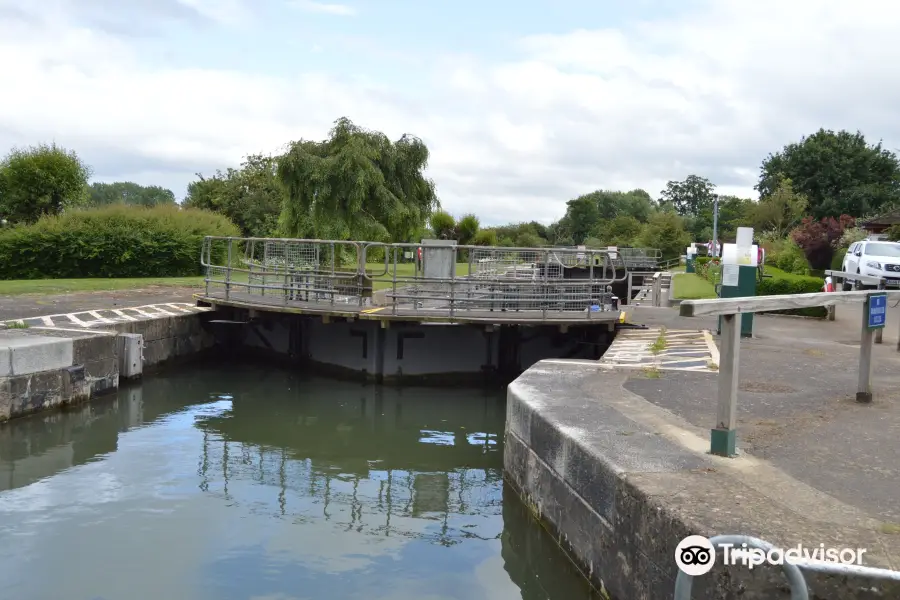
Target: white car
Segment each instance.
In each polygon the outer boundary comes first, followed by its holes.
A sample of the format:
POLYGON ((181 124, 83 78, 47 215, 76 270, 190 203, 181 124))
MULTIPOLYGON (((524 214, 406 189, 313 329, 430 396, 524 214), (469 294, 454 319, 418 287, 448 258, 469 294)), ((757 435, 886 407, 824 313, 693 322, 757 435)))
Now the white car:
MULTIPOLYGON (((900 243, 884 241, 875 241, 867 240, 851 244, 843 260, 842 271, 886 279, 887 287, 900 287, 900 243)), ((844 291, 849 290, 853 279, 848 279, 844 284, 844 291)), ((856 287, 863 288, 862 284, 856 287)))

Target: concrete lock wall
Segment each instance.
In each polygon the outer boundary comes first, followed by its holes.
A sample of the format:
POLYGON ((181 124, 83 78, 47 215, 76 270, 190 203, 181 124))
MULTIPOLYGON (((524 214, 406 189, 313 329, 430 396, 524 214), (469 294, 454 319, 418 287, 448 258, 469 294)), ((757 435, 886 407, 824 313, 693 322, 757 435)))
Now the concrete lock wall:
MULTIPOLYGON (((479 380, 487 375, 501 373, 514 375, 540 359, 570 356, 584 347, 576 332, 561 332, 558 327, 501 327, 474 325, 392 322, 388 324, 374 320, 324 320, 319 317, 263 313, 251 321, 246 313, 239 310, 234 315, 235 324, 223 324, 218 331, 221 345, 240 346, 251 355, 272 355, 314 365, 320 372, 388 382, 444 381, 479 380)), ((598 325, 601 343, 609 343, 612 336, 606 324, 598 325)))
POLYGON ((146 368, 154 368, 174 360, 198 354, 214 347, 215 339, 203 326, 204 314, 195 313, 138 321, 110 324, 104 329, 75 330, 66 328, 34 327, 26 329, 7 329, 0 332, 0 422, 13 418, 91 399, 118 389, 120 379, 139 377, 146 368))
MULTIPOLYGON (((597 587, 619 600, 660 600, 673 597, 678 568, 674 560, 677 543, 689 535, 743 534, 761 538, 778 545, 785 533, 802 531, 795 514, 756 490, 774 485, 764 473, 755 476, 752 469, 735 467, 736 476, 704 451, 685 441, 690 436, 671 413, 622 389, 627 374, 604 371, 573 360, 536 363, 509 386, 504 447, 504 475, 517 494, 597 587)), ((717 563, 709 573, 694 579, 692 600, 765 600, 788 597, 785 575, 774 566, 751 569, 717 563)), ((810 597, 822 600, 870 600, 900 597, 900 588, 892 581, 849 577, 805 571, 810 597)))

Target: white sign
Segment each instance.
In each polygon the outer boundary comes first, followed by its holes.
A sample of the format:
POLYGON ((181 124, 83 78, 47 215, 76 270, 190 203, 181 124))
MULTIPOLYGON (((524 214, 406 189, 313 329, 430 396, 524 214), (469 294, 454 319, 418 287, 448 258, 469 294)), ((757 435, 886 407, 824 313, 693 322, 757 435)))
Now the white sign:
POLYGON ((722 285, 734 287, 738 286, 739 274, 739 266, 735 264, 724 264, 722 267, 722 285))

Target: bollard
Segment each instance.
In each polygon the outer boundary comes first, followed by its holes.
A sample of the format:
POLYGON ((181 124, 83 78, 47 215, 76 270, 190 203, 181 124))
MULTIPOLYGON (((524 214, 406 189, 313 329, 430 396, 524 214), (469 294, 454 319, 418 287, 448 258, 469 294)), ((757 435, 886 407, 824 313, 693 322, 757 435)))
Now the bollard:
MULTIPOLYGON (((832 278, 833 277, 827 276, 824 283, 823 288, 823 292, 831 292, 835 291, 835 289, 832 278)), ((835 321, 835 305, 827 306, 827 321, 835 321)))

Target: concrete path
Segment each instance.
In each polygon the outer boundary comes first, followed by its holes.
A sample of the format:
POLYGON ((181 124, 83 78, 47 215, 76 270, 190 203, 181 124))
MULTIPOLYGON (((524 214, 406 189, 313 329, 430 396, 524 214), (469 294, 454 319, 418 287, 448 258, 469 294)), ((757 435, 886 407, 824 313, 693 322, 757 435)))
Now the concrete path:
MULTIPOLYGON (((883 344, 874 348, 873 404, 865 405, 855 402, 861 319, 861 309, 839 306, 836 322, 771 315, 755 316, 756 338, 741 341, 738 435, 740 450, 767 460, 797 480, 845 504, 855 507, 900 536, 900 354, 896 349, 900 309, 891 307, 883 344)), ((624 384, 625 389, 677 415, 693 425, 707 431, 715 424, 716 374, 663 371, 654 379, 637 373, 624 384)), ((678 317, 676 309, 637 308, 631 310, 630 321, 684 328, 692 322, 715 333, 715 319, 690 319, 678 317)))
POLYGON ((48 295, 42 294, 33 294, 4 296, 0 295, 0 322, 40 316, 83 312, 88 310, 111 309, 177 302, 193 304, 192 294, 199 292, 201 288, 187 287, 159 287, 152 288, 95 292, 80 292, 48 295))
POLYGON ((5 321, 6 324, 19 324, 38 329, 51 328, 91 328, 108 326, 116 323, 141 321, 192 313, 211 311, 211 307, 203 307, 187 302, 171 302, 133 307, 125 307, 118 309, 100 309, 25 318, 5 321))

